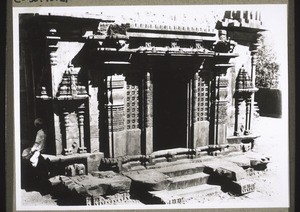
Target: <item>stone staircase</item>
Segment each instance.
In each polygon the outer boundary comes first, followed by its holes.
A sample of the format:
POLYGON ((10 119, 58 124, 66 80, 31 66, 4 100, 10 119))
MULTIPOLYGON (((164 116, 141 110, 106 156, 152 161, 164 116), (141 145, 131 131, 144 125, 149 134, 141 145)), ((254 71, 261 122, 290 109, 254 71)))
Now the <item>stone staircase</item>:
POLYGON ((186 200, 194 196, 207 196, 215 194, 221 191, 221 186, 217 185, 209 185, 208 182, 210 175, 204 172, 205 166, 201 163, 197 163, 192 159, 186 159, 173 162, 165 162, 157 164, 154 166, 148 168, 150 169, 137 171, 135 176, 132 176, 132 171, 130 174, 122 173, 131 179, 133 183, 139 179, 143 179, 143 183, 140 182, 138 185, 140 189, 139 194, 144 197, 145 202, 149 202, 152 204, 178 204, 182 203, 186 200), (154 187, 144 186, 150 182, 149 181, 156 182, 154 187), (155 175, 151 175, 150 177, 150 172, 158 173, 155 175), (145 190, 144 194, 141 190, 145 190), (150 179, 147 179, 148 174, 150 179), (143 175, 143 172, 147 174, 143 175))
MULTIPOLYGON (((56 177, 49 179, 51 186, 60 185, 64 191, 74 196, 74 199, 79 199, 83 204, 92 205, 114 204, 131 199, 136 199, 145 204, 182 204, 196 197, 207 197, 221 193, 225 190, 240 195, 246 194, 255 190, 255 183, 249 180, 248 176, 251 176, 249 171, 265 169, 270 160, 268 157, 262 157, 253 152, 241 153, 222 154, 215 156, 207 155, 199 157, 191 157, 189 154, 183 155, 182 150, 176 149, 174 154, 163 154, 159 153, 151 160, 137 160, 134 158, 128 158, 128 162, 121 165, 119 171, 108 170, 94 171, 86 175, 79 172, 70 173, 65 176, 56 177), (177 157, 180 150, 180 159, 177 157)), ((113 164, 119 161, 107 161, 113 164)))

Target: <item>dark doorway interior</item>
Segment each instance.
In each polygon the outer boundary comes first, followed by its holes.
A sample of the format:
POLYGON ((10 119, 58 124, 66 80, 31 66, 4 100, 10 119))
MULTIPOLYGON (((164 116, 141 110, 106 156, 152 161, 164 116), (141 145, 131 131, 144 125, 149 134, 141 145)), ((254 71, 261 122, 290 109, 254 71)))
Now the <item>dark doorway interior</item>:
POLYGON ((160 70, 159 73, 154 73, 153 86, 153 119, 154 123, 153 127, 154 145, 154 151, 159 150, 171 148, 182 147, 186 147, 187 143, 187 82, 184 76, 178 71, 172 71, 160 70))

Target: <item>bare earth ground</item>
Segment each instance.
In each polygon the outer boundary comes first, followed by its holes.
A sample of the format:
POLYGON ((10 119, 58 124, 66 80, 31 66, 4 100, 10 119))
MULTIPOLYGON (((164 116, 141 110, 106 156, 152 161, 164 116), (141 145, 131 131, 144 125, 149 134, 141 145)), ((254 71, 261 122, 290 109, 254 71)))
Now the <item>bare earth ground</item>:
MULTIPOLYGON (((288 195, 288 142, 287 134, 284 134, 284 130, 287 126, 282 119, 260 117, 256 119, 253 126, 253 131, 262 136, 256 140, 254 151, 257 152, 262 153, 266 156, 270 156, 272 162, 268 164, 268 168, 263 171, 255 171, 255 174, 248 178, 256 182, 256 189, 254 192, 240 196, 236 196, 229 193, 220 193, 220 194, 204 198, 203 197, 199 198, 195 197, 191 198, 185 202, 185 206, 214 207, 277 207, 282 206, 287 207, 288 195)), ((50 194, 43 195, 36 191, 26 191, 22 189, 21 193, 22 199, 22 205, 27 206, 43 206, 47 205, 52 206, 57 206, 57 200, 52 198, 50 194)), ((126 204, 142 205, 142 203, 136 200, 129 200, 126 204)))

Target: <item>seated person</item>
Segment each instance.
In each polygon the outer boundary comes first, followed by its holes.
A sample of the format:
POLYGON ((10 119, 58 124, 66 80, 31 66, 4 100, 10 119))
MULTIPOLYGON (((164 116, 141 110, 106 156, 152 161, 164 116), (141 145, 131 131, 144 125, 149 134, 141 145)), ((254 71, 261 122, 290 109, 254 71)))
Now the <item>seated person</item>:
POLYGON ((33 146, 28 148, 24 150, 22 154, 22 158, 26 160, 29 160, 32 166, 35 167, 37 166, 40 154, 45 152, 46 138, 47 136, 45 124, 41 118, 37 118, 34 122, 35 127, 38 129, 36 136, 35 142, 34 142, 33 146))

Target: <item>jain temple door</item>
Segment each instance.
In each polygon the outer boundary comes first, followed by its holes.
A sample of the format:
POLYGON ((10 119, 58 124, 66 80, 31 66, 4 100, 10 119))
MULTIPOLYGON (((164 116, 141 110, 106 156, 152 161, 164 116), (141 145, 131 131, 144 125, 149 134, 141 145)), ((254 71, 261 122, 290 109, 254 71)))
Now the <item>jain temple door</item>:
POLYGON ((187 147, 188 143, 188 127, 188 98, 188 81, 186 76, 183 76, 180 70, 165 71, 167 70, 160 70, 154 73, 153 86, 153 147, 154 151, 173 148, 182 147, 187 147))

